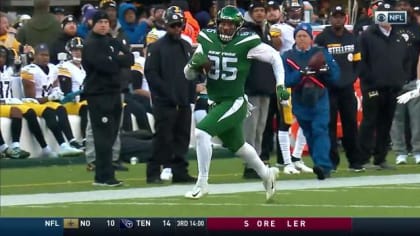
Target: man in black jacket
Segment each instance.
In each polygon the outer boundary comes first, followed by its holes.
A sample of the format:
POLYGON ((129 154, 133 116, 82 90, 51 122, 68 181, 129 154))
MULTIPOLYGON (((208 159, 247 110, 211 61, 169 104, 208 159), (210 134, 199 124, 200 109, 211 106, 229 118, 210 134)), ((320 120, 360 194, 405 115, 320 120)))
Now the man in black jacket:
POLYGON ((93 133, 96 156, 96 160, 95 177, 93 185, 98 186, 118 186, 123 183, 115 179, 115 171, 112 164, 112 148, 117 136, 120 123, 122 107, 121 94, 121 83, 119 77, 121 68, 127 67, 135 63, 132 53, 125 53, 113 47, 112 38, 108 35, 109 31, 109 22, 108 15, 103 11, 97 11, 93 17, 93 26, 92 31, 86 40, 82 55, 82 62, 87 74, 84 84, 84 95, 87 99, 90 119, 93 133))
POLYGON ((51 63, 56 64, 60 63, 57 57, 58 52, 59 53, 65 53, 67 52, 65 48, 66 45, 72 38, 76 36, 77 32, 77 19, 72 15, 67 15, 63 20, 61 23, 62 31, 62 32, 58 38, 53 44, 51 48, 50 59, 51 63))
POLYGON ((331 144, 330 157, 335 170, 340 162, 337 144, 337 114, 339 111, 343 130, 343 145, 349 164, 350 171, 360 172, 364 170, 360 164, 358 159, 357 144, 357 102, 353 85, 356 79, 356 65, 361 59, 360 52, 356 46, 356 36, 347 30, 344 26, 345 18, 346 14, 343 6, 337 5, 332 9, 330 19, 331 26, 324 29, 315 39, 315 43, 319 45, 327 48, 339 65, 341 70, 339 81, 328 88, 330 105, 330 123, 329 127, 331 144))
MULTIPOLYGON (((397 28, 386 23, 379 23, 381 24, 371 25, 360 37, 360 42, 362 59, 360 63, 360 75, 363 100, 362 99, 363 117, 359 131, 359 143, 361 155, 361 161, 365 163, 365 167, 385 169, 394 169, 395 167, 388 165, 386 160, 389 144, 389 134, 396 106, 396 98, 403 85, 409 78, 409 56, 405 39, 397 33, 397 28), (374 166, 370 166, 370 157, 373 152, 374 158, 374 166)), ((386 3, 379 6, 377 10, 388 11, 392 8, 386 3)))
POLYGON ((147 183, 161 183, 162 179, 167 180, 172 179, 172 182, 195 182, 196 179, 192 177, 188 174, 186 155, 188 151, 190 138, 191 120, 191 109, 190 104, 194 103, 195 86, 193 82, 186 80, 183 69, 192 54, 192 49, 189 43, 181 38, 181 33, 185 23, 183 14, 179 7, 169 7, 164 15, 167 34, 151 45, 148 49, 145 66, 145 75, 150 87, 152 99, 156 133, 153 138, 153 150, 152 157, 147 164, 147 183), (160 174, 160 169, 163 164, 162 176, 160 174))

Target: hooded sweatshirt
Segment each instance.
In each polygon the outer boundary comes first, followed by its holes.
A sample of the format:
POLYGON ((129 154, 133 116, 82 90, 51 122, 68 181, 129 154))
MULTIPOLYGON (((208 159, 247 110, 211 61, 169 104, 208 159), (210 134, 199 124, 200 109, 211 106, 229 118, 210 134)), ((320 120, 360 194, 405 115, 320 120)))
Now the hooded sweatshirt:
POLYGON ((130 9, 136 12, 138 12, 137 11, 136 7, 132 4, 128 3, 121 3, 118 9, 118 20, 121 25, 121 27, 123 30, 129 41, 129 44, 137 44, 142 43, 146 35, 147 28, 147 24, 141 24, 137 23, 137 19, 135 23, 127 23, 125 20, 125 12, 130 9))
POLYGON ((51 47, 52 45, 58 38, 61 34, 62 31, 60 23, 56 20, 55 16, 47 11, 38 9, 34 11, 33 17, 19 30, 17 34, 17 40, 23 45, 27 44, 33 47, 41 43, 45 43, 51 47))

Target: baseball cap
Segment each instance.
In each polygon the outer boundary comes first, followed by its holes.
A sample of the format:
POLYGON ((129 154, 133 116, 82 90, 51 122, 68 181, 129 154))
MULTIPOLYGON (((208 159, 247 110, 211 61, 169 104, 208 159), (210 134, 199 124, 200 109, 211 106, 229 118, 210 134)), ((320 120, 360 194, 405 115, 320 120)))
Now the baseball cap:
POLYGON ((66 15, 68 16, 64 16, 66 17, 62 20, 61 27, 64 28, 66 24, 72 22, 77 24, 77 22, 76 18, 72 15, 66 15))
POLYGON ((36 54, 47 51, 49 52, 49 48, 47 44, 46 43, 43 43, 36 45, 34 49, 35 53, 36 54))
POLYGON ((392 6, 388 3, 382 3, 384 4, 379 4, 377 10, 378 11, 388 11, 392 10, 392 6))
POLYGON ((61 7, 55 7, 52 9, 52 13, 55 14, 60 14, 64 15, 65 13, 65 9, 61 7))
POLYGON ((333 16, 338 14, 345 15, 346 15, 346 13, 344 7, 342 5, 338 5, 336 6, 331 10, 330 15, 333 16))
POLYGON ((110 7, 113 8, 117 8, 117 5, 115 1, 113 0, 101 0, 99 4, 99 8, 104 9, 104 10, 110 7))
POLYGON ((266 8, 280 9, 280 5, 277 1, 271 0, 272 1, 268 1, 266 5, 266 8))
POLYGON ((265 6, 264 2, 263 2, 260 0, 254 0, 254 2, 253 0, 249 6, 249 11, 253 11, 256 8, 265 8, 265 6))
POLYGON ((102 19, 106 19, 109 20, 109 16, 108 15, 105 11, 101 10, 95 12, 92 18, 92 25, 94 26, 98 21, 102 19))

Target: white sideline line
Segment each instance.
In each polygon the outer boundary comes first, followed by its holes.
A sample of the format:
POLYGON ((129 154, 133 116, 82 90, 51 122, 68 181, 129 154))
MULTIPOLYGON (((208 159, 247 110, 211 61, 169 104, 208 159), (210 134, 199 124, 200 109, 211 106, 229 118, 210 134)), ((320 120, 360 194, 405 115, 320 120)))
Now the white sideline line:
MULTIPOLYGON (((318 207, 327 208, 368 208, 399 209, 420 209, 420 205, 349 205, 345 204, 341 205, 337 204, 266 204, 232 203, 203 203, 195 201, 187 204, 190 206, 203 206, 226 207, 224 206, 233 207, 248 207, 252 206, 263 207, 268 207, 272 208, 275 207, 280 208, 291 207, 295 208, 296 207, 313 207, 320 208, 318 207)), ((132 206, 185 206, 185 202, 178 202, 180 203, 172 202, 163 202, 158 202, 85 202, 73 203, 70 205, 28 205, 22 207, 33 208, 70 208, 76 205, 92 206, 90 205, 100 206, 98 205, 107 206, 111 205, 114 206, 118 206, 116 205, 125 206, 125 205, 132 206)))
MULTIPOLYGON (((192 185, 172 185, 168 186, 144 188, 114 189, 92 191, 55 193, 25 194, 15 195, 6 195, 0 196, 0 206, 36 205, 45 204, 95 201, 144 198, 182 197, 184 193, 192 188, 192 185)), ((277 182, 278 190, 320 189, 342 187, 368 186, 379 185, 405 184, 420 183, 420 174, 408 174, 404 175, 370 176, 333 178, 322 181, 314 180, 286 180, 277 182)), ((244 192, 248 192, 263 191, 263 185, 259 182, 252 182, 250 183, 220 184, 211 184, 209 187, 211 194, 224 194, 244 192)))

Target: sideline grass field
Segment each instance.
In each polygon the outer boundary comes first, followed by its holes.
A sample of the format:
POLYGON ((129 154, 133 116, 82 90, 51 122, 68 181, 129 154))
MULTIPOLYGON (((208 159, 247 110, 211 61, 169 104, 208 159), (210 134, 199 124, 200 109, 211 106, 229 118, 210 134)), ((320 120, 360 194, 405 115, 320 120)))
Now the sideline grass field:
MULTIPOLYGON (((254 190, 224 194, 212 194, 197 201, 190 201, 180 196, 120 199, 80 202, 75 193, 74 202, 54 204, 33 204, 14 206, 1 206, 0 217, 31 216, 43 217, 48 216, 100 217, 111 216, 119 217, 128 216, 136 217, 145 216, 151 217, 182 216, 273 216, 277 217, 286 216, 349 216, 420 217, 420 178, 416 175, 407 174, 420 174, 420 165, 416 165, 411 161, 408 165, 400 166, 394 171, 384 171, 370 170, 363 173, 352 173, 347 171, 345 160, 331 180, 321 181, 314 181, 314 174, 287 175, 281 174, 279 178, 279 187, 295 180, 308 180, 313 187, 302 189, 298 187, 285 190, 279 190, 273 202, 268 203, 264 202, 264 193, 260 181, 246 181, 242 179, 243 164, 241 160, 237 158, 214 159, 211 168, 211 184, 234 183, 245 185, 258 185, 259 187, 254 190), (336 179, 340 182, 342 177, 397 175, 417 176, 416 180, 407 179, 407 183, 379 185, 336 187, 318 188, 323 184, 336 179)), ((145 180, 145 164, 130 166, 130 171, 117 173, 118 178, 125 182, 124 187, 113 189, 107 189, 91 186, 93 173, 85 171, 85 164, 69 164, 20 168, 1 168, 0 175, 0 192, 2 196, 44 193, 59 193, 89 191, 91 195, 100 194, 97 190, 105 190, 109 193, 120 190, 149 191, 151 187, 158 187, 162 185, 146 185, 145 180)), ((192 160, 190 168, 192 174, 196 174, 196 162, 192 160)), ((180 185, 178 190, 182 192, 193 185, 180 185)), ((173 186, 165 183, 161 189, 173 186)), ((309 158, 305 158, 306 162, 311 165, 309 158)), ((389 157, 390 162, 395 157, 389 157)))

